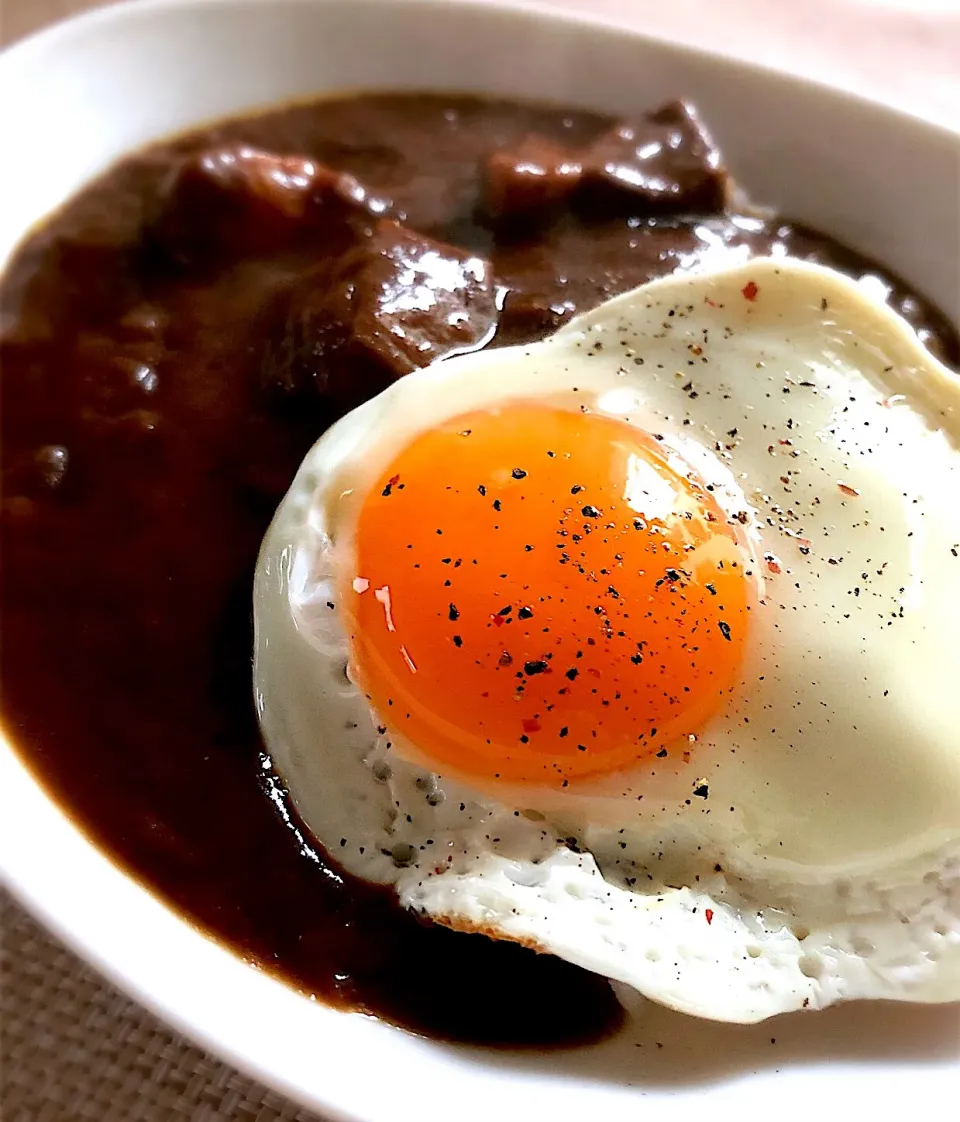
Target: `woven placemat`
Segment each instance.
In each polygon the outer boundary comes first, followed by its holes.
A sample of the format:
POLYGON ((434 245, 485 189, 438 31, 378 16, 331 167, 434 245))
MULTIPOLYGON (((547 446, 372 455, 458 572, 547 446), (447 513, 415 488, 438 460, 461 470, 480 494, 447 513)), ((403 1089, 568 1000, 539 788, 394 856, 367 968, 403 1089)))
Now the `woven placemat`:
POLYGON ((0 891, 0 934, 3 943, 0 976, 0 1118, 9 1122, 323 1122, 315 1113, 303 1110, 195 1047, 115 989, 43 929, 7 893, 0 891))

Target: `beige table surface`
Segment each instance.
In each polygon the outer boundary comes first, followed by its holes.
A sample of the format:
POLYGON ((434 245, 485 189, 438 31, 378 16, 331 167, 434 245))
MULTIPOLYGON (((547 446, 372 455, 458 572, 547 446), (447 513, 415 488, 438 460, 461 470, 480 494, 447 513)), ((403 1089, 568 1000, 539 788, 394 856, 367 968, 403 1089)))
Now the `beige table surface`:
MULTIPOLYGON (((10 898, 0 894, 2 970, 0 977, 0 1116, 7 1122, 318 1122, 317 1116, 292 1104, 200 1050, 126 998, 50 936, 10 898)), ((552 6, 594 11, 628 23, 816 77, 827 77, 848 89, 881 98, 904 109, 946 121, 960 121, 960 0, 558 0, 552 6)), ((4 46, 52 21, 96 5, 90 0, 0 0, 0 41, 4 46)))

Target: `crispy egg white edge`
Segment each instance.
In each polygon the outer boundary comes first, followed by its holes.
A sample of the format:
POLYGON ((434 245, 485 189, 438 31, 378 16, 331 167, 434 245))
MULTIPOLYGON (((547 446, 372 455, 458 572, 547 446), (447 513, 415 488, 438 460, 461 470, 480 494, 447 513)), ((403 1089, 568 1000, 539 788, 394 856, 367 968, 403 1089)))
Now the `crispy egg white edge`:
MULTIPOLYGON (((844 998, 880 996, 942 1001, 960 996, 960 906, 956 848, 929 855, 926 883, 886 885, 880 914, 867 912, 852 925, 807 932, 791 901, 782 901, 782 887, 770 886, 769 896, 784 907, 763 907, 764 886, 752 872, 760 903, 744 899, 739 885, 705 863, 698 883, 673 889, 665 883, 630 892, 604 879, 591 853, 573 853, 543 821, 477 800, 470 788, 438 778, 387 753, 362 700, 344 676, 346 645, 333 643, 320 668, 315 640, 297 631, 289 608, 290 582, 303 585, 295 543, 304 523, 322 531, 327 512, 313 500, 322 482, 312 452, 267 536, 257 573, 256 699, 268 746, 305 820, 332 855, 363 877, 394 882, 402 902, 447 923, 535 945, 626 983, 674 1008, 717 1019, 751 1021, 800 1006, 818 1007, 844 998), (476 853, 460 841, 457 859, 442 875, 422 874, 434 857, 407 841, 413 864, 398 867, 395 857, 397 809, 415 808, 419 818, 439 792, 447 802, 457 801, 477 837, 500 839, 476 853), (342 727, 329 729, 341 752, 314 752, 315 731, 330 724, 332 698, 343 708, 342 727), (358 821, 370 826, 369 852, 353 854, 338 842, 356 834, 358 821), (884 920, 899 910, 922 935, 907 941, 884 920), (310 799, 309 789, 339 792, 336 801, 310 799), (326 698, 318 692, 319 670, 329 670, 326 698), (954 910, 945 923, 937 908, 946 899, 954 910), (309 699, 310 704, 284 706, 279 697, 309 699), (717 963, 729 967, 718 986, 717 963)), ((740 289, 751 280, 764 292, 767 313, 779 297, 777 316, 797 316, 797 285, 829 294, 832 317, 839 331, 856 331, 864 346, 884 348, 898 370, 892 384, 877 388, 914 395, 930 424, 957 434, 957 387, 954 375, 928 358, 899 316, 874 306, 864 322, 863 298, 853 283, 816 266, 760 260, 707 278, 674 278, 652 283, 578 319, 544 344, 459 357, 408 377, 422 382, 430 401, 454 362, 475 370, 516 360, 545 347, 561 348, 609 326, 612 315, 628 312, 640 292, 663 303, 705 290, 741 301, 740 289), (777 284, 785 272, 791 285, 777 284)), ((378 459, 364 456, 363 433, 387 414, 394 387, 333 428, 322 440, 325 470, 363 490, 346 468, 359 462, 372 476, 390 455, 390 439, 378 459)), ((483 404, 479 393, 476 402, 457 401, 456 413, 483 404)), ((410 434, 393 432, 393 450, 410 434)), ((440 853, 442 839, 420 836, 433 844, 440 853)), ((516 387, 514 396, 528 396, 528 389, 516 387)))

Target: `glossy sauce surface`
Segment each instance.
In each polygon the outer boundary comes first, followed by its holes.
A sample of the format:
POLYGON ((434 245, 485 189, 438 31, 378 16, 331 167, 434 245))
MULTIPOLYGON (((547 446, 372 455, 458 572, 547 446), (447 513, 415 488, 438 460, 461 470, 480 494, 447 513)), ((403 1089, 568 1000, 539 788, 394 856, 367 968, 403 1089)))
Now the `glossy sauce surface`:
MULTIPOLYGON (((573 313, 723 246, 795 253, 859 274, 880 270, 810 230, 776 220, 726 214, 703 181, 682 202, 636 202, 600 175, 574 203, 567 195, 565 161, 602 148, 604 165, 618 167, 625 138, 607 121, 588 114, 467 98, 382 95, 300 106, 217 126, 131 156, 84 191, 23 245, 2 283, 2 722, 32 767, 85 830, 162 897, 246 956, 330 1003, 371 1011, 422 1031, 451 1038, 540 1045, 594 1036, 616 1025, 619 1009, 603 979, 522 948, 425 925, 396 907, 387 893, 349 878, 302 836, 264 759, 251 699, 250 578, 261 537, 303 454, 333 418, 418 362, 451 349, 540 338, 573 313), (427 319, 416 323, 419 352, 398 350, 382 297, 401 268, 421 268, 437 252, 456 261, 463 280, 436 302, 464 313, 465 330, 448 337, 427 319), (211 182, 231 200, 238 142, 354 175, 364 197, 342 179, 315 184, 308 201, 329 225, 304 233, 303 163, 265 166, 268 173, 217 236, 180 218, 226 211, 204 194, 211 182), (554 163, 546 217, 532 220, 510 174, 491 155, 505 152, 554 163), (194 182, 183 158, 213 149, 221 162, 194 182)), ((894 281, 893 299, 938 353, 956 362, 957 335, 938 313, 894 281)))

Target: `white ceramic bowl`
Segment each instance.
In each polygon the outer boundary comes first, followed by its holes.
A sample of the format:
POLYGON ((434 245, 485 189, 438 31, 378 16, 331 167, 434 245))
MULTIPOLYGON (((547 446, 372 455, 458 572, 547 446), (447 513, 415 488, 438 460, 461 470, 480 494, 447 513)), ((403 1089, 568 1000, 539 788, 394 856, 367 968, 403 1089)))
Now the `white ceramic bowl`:
MULTIPOLYGON (((344 89, 432 87, 551 99, 629 115, 672 94, 689 95, 701 108, 734 171, 755 197, 881 258, 951 313, 959 306, 960 135, 820 86, 602 25, 510 4, 449 4, 439 0, 142 0, 59 26, 15 48, 0 59, 0 147, 5 165, 0 206, 0 264, 32 226, 110 161, 143 142, 219 116, 290 99, 344 89)), ((335 1117, 374 1122, 471 1122, 493 1118, 626 1121, 648 1112, 660 1122, 697 1116, 716 1121, 773 1113, 780 1118, 850 1109, 854 1117, 895 1118, 923 1103, 948 1102, 960 1076, 957 1009, 873 1005, 788 1016, 753 1028, 700 1023, 653 1007, 614 1039, 594 1047, 541 1054, 438 1045, 372 1020, 319 1006, 244 964, 178 917, 100 854, 32 778, 8 744, 0 742, 0 853, 8 883, 26 904, 110 977, 191 1036, 282 1091, 335 1117)))

